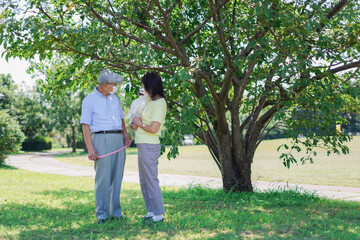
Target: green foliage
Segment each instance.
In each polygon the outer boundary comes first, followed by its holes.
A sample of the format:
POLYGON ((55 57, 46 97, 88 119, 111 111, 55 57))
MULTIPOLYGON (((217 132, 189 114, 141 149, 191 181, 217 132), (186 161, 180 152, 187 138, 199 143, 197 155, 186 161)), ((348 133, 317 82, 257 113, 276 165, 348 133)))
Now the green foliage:
POLYGON ((292 190, 279 189, 275 191, 248 193, 225 193, 219 189, 213 189, 197 186, 189 186, 189 188, 175 188, 169 187, 163 188, 163 196, 166 207, 165 221, 159 224, 141 224, 142 217, 146 212, 139 185, 123 183, 121 198, 122 211, 126 219, 119 221, 109 221, 102 225, 96 224, 94 200, 93 179, 84 177, 74 177, 34 173, 20 170, 6 169, 0 169, 0 185, 5 187, 0 188, 0 238, 23 239, 124 239, 252 239, 256 238, 265 239, 310 239, 315 237, 321 239, 356 239, 360 238, 359 221, 359 202, 336 201, 317 198, 311 193, 302 193, 292 190))
POLYGON ((19 122, 22 131, 26 137, 32 137, 38 134, 46 135, 51 129, 51 128, 47 114, 47 107, 41 95, 37 92, 35 88, 25 90, 23 89, 19 89, 18 87, 12 79, 10 75, 0 74, 0 107, 7 110, 7 113, 19 122))
POLYGON ((81 125, 79 124, 80 120, 81 110, 81 102, 85 95, 84 91, 77 91, 77 92, 69 90, 65 91, 63 90, 60 95, 56 95, 48 96, 49 110, 48 115, 52 124, 56 130, 64 136, 66 136, 67 141, 72 145, 74 152, 78 146, 84 147, 85 146, 83 142, 82 135, 81 125), (82 144, 77 144, 78 141, 82 142, 82 144))
POLYGON ((5 110, 0 110, 0 165, 2 165, 3 164, 5 159, 9 153, 15 152, 19 149, 24 138, 24 134, 22 133, 19 125, 15 119, 13 118, 8 114, 7 114, 5 110))
POLYGON ((15 110, 13 106, 15 101, 14 96, 14 90, 16 90, 17 86, 16 86, 14 81, 8 73, 8 75, 0 74, 0 109, 9 109, 9 114, 11 114, 11 116, 15 116, 13 114, 14 110, 15 110))
MULTIPOLYGON (((99 69, 108 68, 125 76, 127 81, 123 86, 132 100, 140 85, 140 77, 145 71, 154 70, 162 73, 169 109, 166 127, 168 131, 165 142, 174 146, 168 156, 173 157, 177 155, 177 147, 183 135, 192 134, 207 145, 222 173, 231 176, 252 172, 246 168, 251 165, 257 147, 267 134, 268 124, 285 124, 296 144, 318 143, 318 147, 325 147, 331 152, 346 151, 345 145, 349 138, 336 135, 331 126, 343 121, 340 113, 352 111, 359 102, 360 88, 351 86, 358 85, 360 61, 359 1, 322 1, 315 4, 310 1, 272 1, 268 0, 240 1, 186 1, 170 4, 166 1, 64 1, 29 1, 25 6, 17 7, 16 3, 5 4, 0 25, 0 43, 6 50, 4 54, 5 58, 18 56, 29 60, 38 55, 41 63, 32 67, 45 73, 46 78, 42 83, 42 90, 50 96, 68 88, 74 90, 81 86, 87 87, 94 83, 99 69), (303 129, 307 141, 298 141, 298 131, 305 122, 308 129, 303 129), (313 112, 313 118, 301 119, 307 111, 313 112), (232 169, 232 173, 223 171, 226 164, 228 170, 232 169)), ((293 162, 291 156, 284 153, 285 163, 293 162)), ((245 181, 231 177, 235 183, 245 181)))
POLYGON ((34 136, 36 137, 27 138, 22 144, 22 149, 20 150, 29 151, 34 151, 49 150, 52 148, 52 144, 51 140, 41 136, 34 136))
POLYGON ((16 93, 16 101, 14 105, 16 109, 15 113, 16 117, 20 124, 23 132, 27 138, 31 138, 37 135, 47 135, 51 131, 53 127, 51 124, 48 113, 48 105, 47 105, 44 97, 34 88, 28 91, 21 90, 16 93))

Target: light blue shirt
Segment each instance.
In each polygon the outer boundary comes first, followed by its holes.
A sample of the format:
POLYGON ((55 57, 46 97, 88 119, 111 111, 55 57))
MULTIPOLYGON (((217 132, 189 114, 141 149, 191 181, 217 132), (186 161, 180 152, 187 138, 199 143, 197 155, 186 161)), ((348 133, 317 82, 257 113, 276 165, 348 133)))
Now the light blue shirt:
POLYGON ((118 98, 113 94, 111 94, 106 97, 103 95, 95 88, 93 93, 89 94, 82 102, 82 112, 81 116, 80 123, 89 125, 91 132, 103 131, 110 130, 122 130, 122 120, 125 116, 119 102, 118 98))

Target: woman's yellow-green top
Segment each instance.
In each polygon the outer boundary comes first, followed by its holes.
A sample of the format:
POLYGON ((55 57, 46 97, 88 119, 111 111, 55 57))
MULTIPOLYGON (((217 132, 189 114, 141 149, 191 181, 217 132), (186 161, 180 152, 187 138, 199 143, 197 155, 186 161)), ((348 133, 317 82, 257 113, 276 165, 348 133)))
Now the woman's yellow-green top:
POLYGON ((145 131, 139 127, 136 131, 135 138, 135 143, 138 144, 142 143, 155 144, 159 144, 160 142, 159 138, 161 135, 161 130, 165 121, 166 114, 167 108, 166 102, 164 98, 159 98, 161 99, 153 100, 149 101, 149 102, 143 111, 142 114, 141 119, 142 117, 142 122, 148 125, 151 125, 151 122, 155 121, 160 123, 161 125, 159 130, 156 134, 150 133, 145 131))

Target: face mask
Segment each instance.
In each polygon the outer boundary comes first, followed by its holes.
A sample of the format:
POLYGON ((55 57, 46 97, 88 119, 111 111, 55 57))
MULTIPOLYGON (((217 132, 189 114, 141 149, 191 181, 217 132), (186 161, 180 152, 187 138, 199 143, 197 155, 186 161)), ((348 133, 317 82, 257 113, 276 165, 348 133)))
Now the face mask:
POLYGON ((109 92, 111 93, 109 94, 115 94, 117 92, 118 88, 118 86, 113 86, 113 90, 109 92))

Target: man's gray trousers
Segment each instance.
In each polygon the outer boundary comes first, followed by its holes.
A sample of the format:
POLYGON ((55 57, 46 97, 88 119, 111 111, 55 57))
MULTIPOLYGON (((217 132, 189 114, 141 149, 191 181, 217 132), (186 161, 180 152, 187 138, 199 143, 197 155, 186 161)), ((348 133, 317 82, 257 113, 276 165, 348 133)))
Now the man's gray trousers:
MULTIPOLYGON (((125 149, 119 152, 95 161, 94 168, 96 173, 95 178, 95 193, 96 215, 96 219, 106 219, 110 216, 121 217, 122 215, 120 203, 120 193, 124 170, 125 158, 125 149)), ((123 134, 110 134, 93 134, 93 143, 95 148, 99 155, 103 155, 119 149, 123 146, 123 134)))

